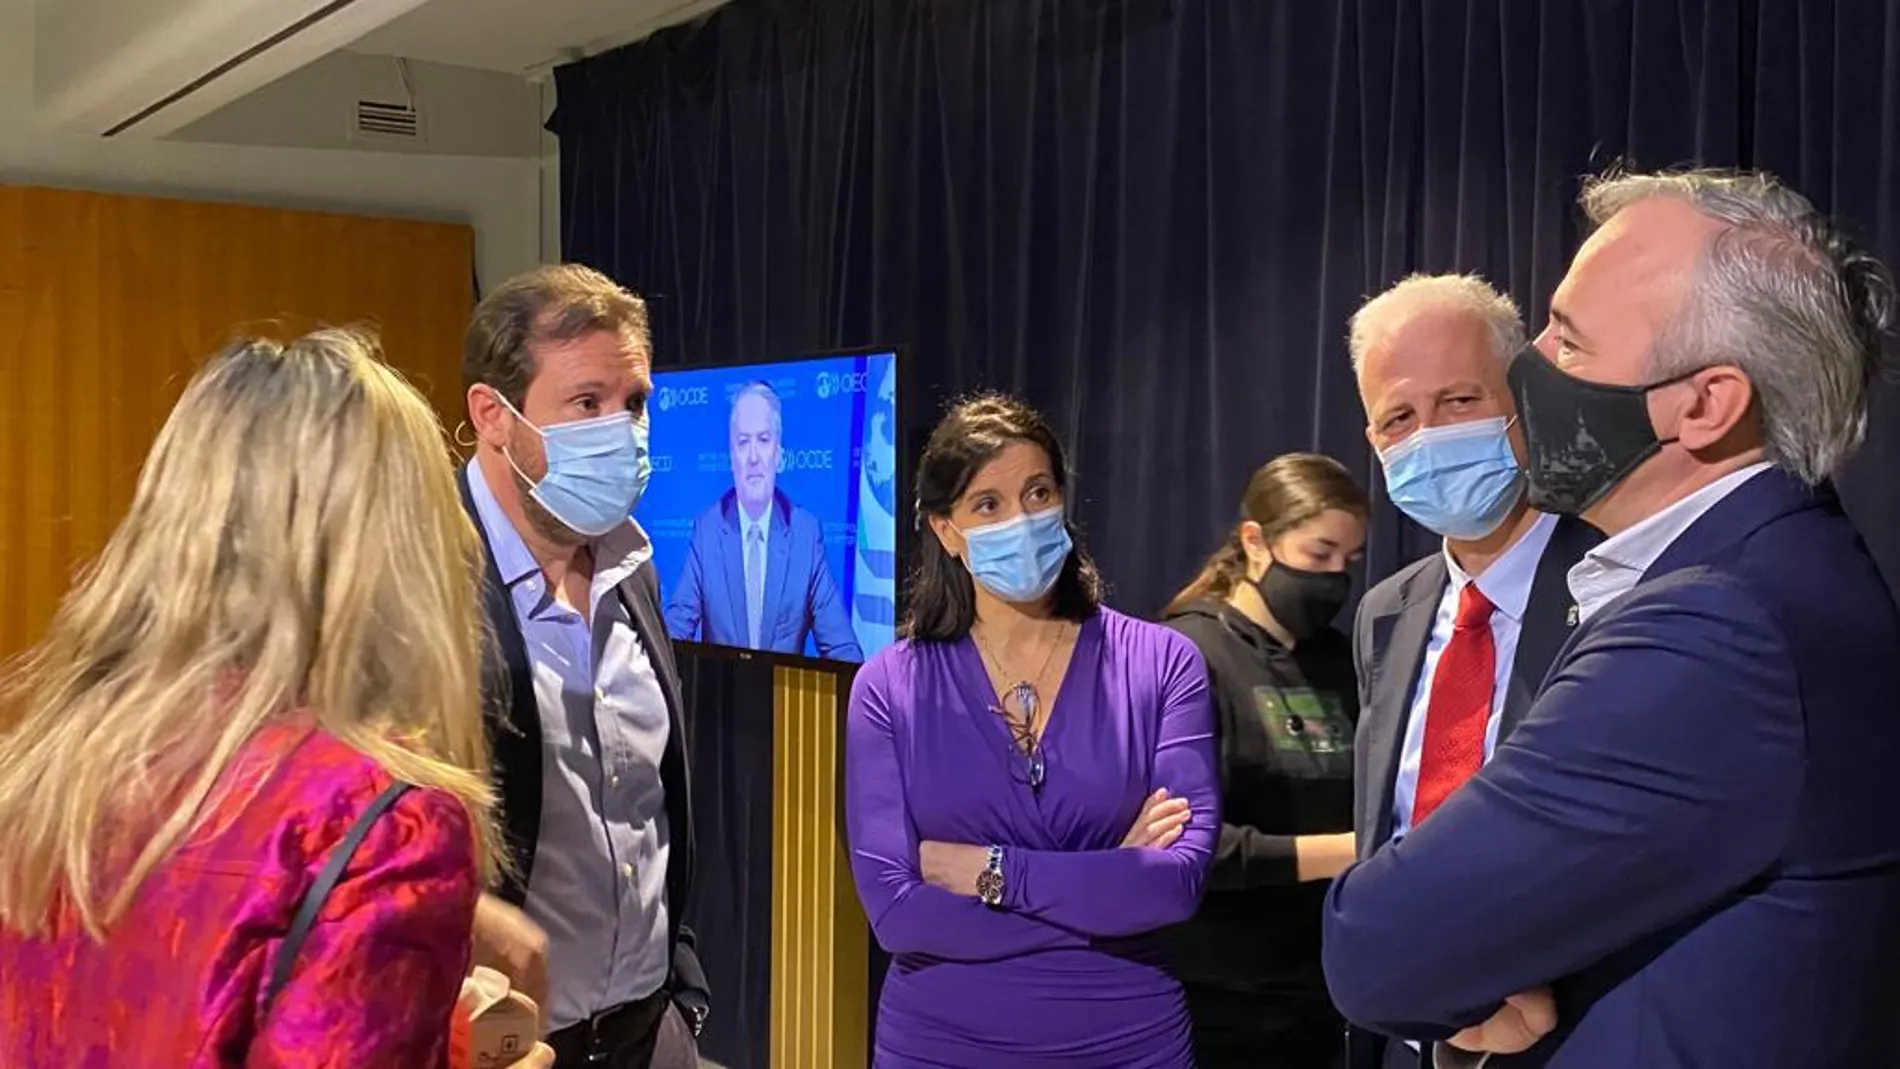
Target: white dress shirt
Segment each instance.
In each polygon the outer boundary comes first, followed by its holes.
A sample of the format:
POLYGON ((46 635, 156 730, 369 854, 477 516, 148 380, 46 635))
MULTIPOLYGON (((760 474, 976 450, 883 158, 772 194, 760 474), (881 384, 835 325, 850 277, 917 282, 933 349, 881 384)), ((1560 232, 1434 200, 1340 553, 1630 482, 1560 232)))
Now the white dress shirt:
POLYGON ((1541 514, 1522 538, 1509 547, 1475 579, 1460 566, 1447 548, 1443 552, 1449 578, 1437 609, 1409 710, 1393 795, 1392 840, 1397 840, 1409 831, 1416 796, 1432 682, 1454 628, 1463 587, 1473 582, 1494 608, 1490 621, 1495 657, 1492 701, 1484 738, 1484 755, 1487 762, 1494 751, 1523 621, 1542 556, 1555 529, 1557 517, 1541 514))
POLYGON ((1568 572, 1567 583, 1579 609, 1579 621, 1586 621, 1611 602, 1634 588, 1646 571, 1681 534, 1730 493, 1771 466, 1768 462, 1758 462, 1729 474, 1608 539, 1590 551, 1568 572))
POLYGON ((655 669, 615 588, 642 566, 650 566, 651 544, 632 520, 597 541, 589 621, 554 597, 525 544, 496 501, 481 472, 471 464, 468 475, 471 494, 522 631, 541 724, 543 787, 541 818, 525 911, 548 935, 549 1000, 545 1022, 552 1031, 568 1027, 605 1010, 651 995, 662 986, 670 970, 671 953, 666 881, 671 839, 659 766, 670 734, 669 711, 655 669))

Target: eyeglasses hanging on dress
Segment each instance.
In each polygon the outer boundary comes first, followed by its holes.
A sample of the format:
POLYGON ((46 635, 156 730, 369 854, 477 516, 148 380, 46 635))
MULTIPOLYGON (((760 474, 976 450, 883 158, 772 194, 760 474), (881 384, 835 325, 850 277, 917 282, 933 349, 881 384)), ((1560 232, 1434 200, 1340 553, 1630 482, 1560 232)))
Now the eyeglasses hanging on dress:
POLYGON ((992 706, 992 711, 1003 718, 1016 749, 1025 759, 1027 771, 1027 782, 1033 793, 1038 793, 1046 777, 1046 764, 1042 747, 1034 726, 1039 698, 1033 685, 1025 681, 1011 687, 1007 695, 1017 703, 1020 717, 1012 716, 1002 705, 992 706))
MULTIPOLYGON (((991 706, 991 711, 1003 719, 1015 748, 1026 762, 1027 782, 1033 793, 1038 793, 1046 778, 1047 765, 1038 727, 1038 718, 1044 711, 1038 685, 1047 675, 1056 651, 1062 647, 1068 628, 1064 626, 1058 629, 1035 680, 1022 679, 1010 685, 999 694, 999 704, 991 706), (1016 706, 1013 711, 1007 707, 1012 703, 1016 706)), ((986 663, 998 678, 1007 679, 1007 674, 980 632, 974 632, 979 649, 986 663)))

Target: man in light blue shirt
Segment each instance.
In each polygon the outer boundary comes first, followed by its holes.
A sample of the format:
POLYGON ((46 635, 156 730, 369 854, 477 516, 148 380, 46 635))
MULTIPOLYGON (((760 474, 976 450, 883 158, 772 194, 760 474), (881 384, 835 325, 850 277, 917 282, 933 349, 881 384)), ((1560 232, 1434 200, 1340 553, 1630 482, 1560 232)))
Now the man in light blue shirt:
MULTIPOLYGON (((1372 587, 1362 600, 1353 632, 1361 709, 1355 751, 1355 830, 1360 858, 1407 832, 1480 767, 1523 715, 1576 617, 1565 574, 1601 537, 1586 524, 1534 512, 1524 500, 1523 446, 1505 370, 1525 339, 1516 304, 1477 277, 1448 275, 1410 277, 1365 304, 1351 321, 1350 347, 1368 424, 1367 434, 1385 469, 1387 494, 1402 511, 1444 538, 1443 548, 1372 587)), ((1349 1045, 1349 1069, 1418 1069, 1419 1047, 1355 1030, 1349 1045)))
POLYGON ((543 1027, 561 1065, 599 1065, 614 1069, 692 1069, 697 1061, 694 1039, 710 1005, 692 934, 681 923, 691 885, 693 843, 682 698, 658 599, 650 542, 631 516, 651 471, 646 441, 651 349, 644 303, 597 272, 574 266, 548 266, 510 280, 485 297, 474 313, 465 344, 464 375, 476 453, 462 476, 465 501, 485 545, 487 621, 496 641, 485 687, 504 826, 514 865, 494 898, 484 896, 476 918, 476 961, 501 968, 541 1003, 543 1027))

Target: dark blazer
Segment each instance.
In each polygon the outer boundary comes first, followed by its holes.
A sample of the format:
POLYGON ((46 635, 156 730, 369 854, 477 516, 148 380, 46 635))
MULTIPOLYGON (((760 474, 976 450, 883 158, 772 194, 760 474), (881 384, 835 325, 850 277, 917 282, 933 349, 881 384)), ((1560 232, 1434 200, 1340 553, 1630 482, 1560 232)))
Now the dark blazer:
MULTIPOLYGON (((1356 734, 1355 827, 1360 858, 1368 857, 1390 837, 1395 782, 1405 732, 1433 622, 1449 576, 1442 551, 1433 553, 1378 583, 1361 599, 1354 625, 1354 658, 1360 690, 1361 716, 1356 734)), ((1498 737, 1501 742, 1525 716, 1550 666, 1574 624, 1574 605, 1567 583, 1568 572, 1603 536, 1580 518, 1560 518, 1538 563, 1512 666, 1512 675, 1501 713, 1498 737)))
MULTIPOLYGON (((1449 575, 1442 551, 1430 554, 1377 584, 1362 598, 1355 620, 1353 642, 1361 711, 1355 742, 1354 826, 1360 859, 1367 858, 1391 836, 1396 775, 1424 654, 1449 575)), ((1600 533, 1580 519, 1560 517, 1538 562, 1512 665, 1512 674, 1500 716, 1498 736, 1500 744, 1524 718, 1550 666, 1573 626, 1575 608, 1566 582, 1570 568, 1603 539, 1600 533)), ((1349 1069, 1375 1069, 1409 1059, 1384 1060, 1385 1038, 1356 1029, 1349 1041, 1349 1069)))
MULTIPOLYGON (((811 636, 821 657, 851 661, 863 660, 850 615, 825 558, 822 524, 811 512, 795 506, 783 492, 775 492, 769 516, 771 531, 766 547, 765 598, 759 650, 803 654, 811 636)), ((743 537, 735 491, 728 491, 694 520, 685 564, 668 600, 665 623, 675 638, 751 649, 747 612, 743 537)))
POLYGON ((1484 769, 1411 834, 1341 876, 1327 897, 1324 961, 1332 995, 1346 1016, 1381 1031, 1440 1039, 1490 1016, 1507 995, 1548 983, 1558 996, 1559 1029, 1524 1055, 1491 1058, 1489 1069, 1752 1066, 1815 1069, 1893 1065, 1892 1013, 1900 1001, 1900 789, 1900 612, 1855 530, 1829 497, 1776 470, 1751 478, 1697 519, 1646 571, 1640 584, 1573 631, 1530 711, 1484 769))
MULTIPOLYGON (((484 667, 483 696, 501 803, 503 831, 515 866, 496 894, 517 906, 525 903, 539 832, 543 792, 541 724, 525 641, 470 494, 466 468, 457 474, 464 505, 482 538, 485 556, 484 599, 487 620, 495 639, 484 667)), ((641 567, 620 584, 619 593, 637 635, 649 653, 669 710, 670 728, 660 770, 670 838, 666 888, 673 947, 669 991, 707 997, 708 989, 695 949, 695 935, 682 922, 690 901, 695 856, 686 723, 676 662, 661 619, 655 570, 649 565, 641 567)))

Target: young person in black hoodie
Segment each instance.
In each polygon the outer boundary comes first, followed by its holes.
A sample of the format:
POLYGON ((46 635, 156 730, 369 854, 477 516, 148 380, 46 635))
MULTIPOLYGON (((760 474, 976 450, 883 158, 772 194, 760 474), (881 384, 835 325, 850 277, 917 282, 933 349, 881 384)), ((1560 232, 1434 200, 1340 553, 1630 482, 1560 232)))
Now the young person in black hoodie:
POLYGON ((1321 905, 1328 881, 1353 861, 1353 741, 1358 712, 1351 644, 1331 623, 1349 596, 1348 568, 1364 549, 1369 499, 1344 466, 1325 456, 1297 452, 1276 458, 1254 473, 1245 490, 1241 520, 1196 578, 1169 605, 1166 622, 1195 642, 1205 659, 1220 718, 1224 823, 1202 905, 1193 919, 1169 932, 1176 974, 1186 989, 1200 1069, 1327 1069, 1343 1061, 1344 1023, 1330 1004, 1320 963, 1321 905))

